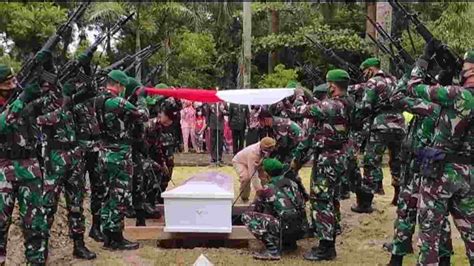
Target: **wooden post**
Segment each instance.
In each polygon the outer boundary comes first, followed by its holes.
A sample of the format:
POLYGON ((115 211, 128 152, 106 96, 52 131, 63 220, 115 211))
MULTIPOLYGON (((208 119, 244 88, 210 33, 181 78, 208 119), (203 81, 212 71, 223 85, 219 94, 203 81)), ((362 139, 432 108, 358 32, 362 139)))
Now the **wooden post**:
MULTIPOLYGON (((366 4, 367 16, 374 21, 376 21, 376 15, 377 11, 376 6, 376 2, 374 1, 367 1, 366 4)), ((366 21, 366 35, 369 35, 375 38, 376 38, 376 33, 375 29, 372 25, 368 19, 366 21)), ((377 49, 375 46, 374 51, 374 53, 377 53, 377 49)))
POLYGON ((251 1, 243 1, 243 34, 242 38, 243 44, 243 88, 247 89, 251 87, 251 60, 252 56, 251 51, 251 1))
MULTIPOLYGON (((279 11, 272 8, 271 13, 271 34, 278 34, 279 32, 279 11)), ((268 63, 268 73, 272 73, 276 64, 278 63, 278 50, 276 49, 269 52, 268 63)))

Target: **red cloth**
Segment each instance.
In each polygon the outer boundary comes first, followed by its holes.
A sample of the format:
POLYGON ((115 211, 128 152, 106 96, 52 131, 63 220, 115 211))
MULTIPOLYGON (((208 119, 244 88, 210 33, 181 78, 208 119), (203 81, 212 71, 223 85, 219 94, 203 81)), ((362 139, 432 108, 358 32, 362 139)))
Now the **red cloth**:
POLYGON ((147 87, 146 90, 147 94, 152 95, 160 95, 169 97, 173 97, 179 99, 183 99, 200 102, 207 103, 212 103, 221 102, 222 100, 218 98, 216 94, 217 90, 212 90, 194 89, 190 88, 168 89, 158 89, 151 87, 147 87))

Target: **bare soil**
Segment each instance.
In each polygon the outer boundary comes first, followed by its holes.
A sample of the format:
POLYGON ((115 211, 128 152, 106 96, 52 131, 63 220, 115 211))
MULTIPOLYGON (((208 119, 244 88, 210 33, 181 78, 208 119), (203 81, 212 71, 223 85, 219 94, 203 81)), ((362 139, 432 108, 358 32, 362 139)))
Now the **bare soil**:
MULTIPOLYGON (((300 240, 298 250, 292 253, 284 254, 282 260, 277 262, 263 262, 253 260, 251 255, 262 247, 258 241, 254 240, 250 242, 248 249, 209 248, 179 249, 168 249, 156 248, 156 241, 149 241, 141 242, 141 248, 135 251, 117 252, 111 252, 103 249, 101 243, 97 243, 86 236, 86 243, 89 248, 98 254, 98 259, 91 261, 85 261, 72 258, 72 242, 68 237, 68 232, 65 203, 62 199, 57 213, 50 240, 50 244, 48 265, 192 265, 201 253, 207 256, 211 262, 218 265, 315 265, 302 259, 302 254, 316 243, 311 239, 300 240)), ((384 180, 386 195, 382 196, 376 196, 375 201, 376 211, 372 214, 356 214, 350 211, 350 206, 355 200, 354 194, 349 200, 343 201, 341 205, 343 233, 337 240, 337 248, 338 256, 336 261, 317 263, 321 265, 386 265, 389 259, 389 254, 382 250, 381 246, 386 241, 391 240, 393 233, 393 222, 395 215, 395 208, 389 204, 394 191, 390 185, 390 177, 388 169, 384 169, 385 176, 384 180)), ((23 243, 18 214, 16 209, 9 235, 7 265, 21 265, 25 263, 23 243)), ((235 173, 231 167, 214 168, 208 167, 191 167, 181 166, 175 168, 173 180, 174 184, 170 183, 170 188, 181 183, 196 172, 205 171, 217 171, 229 174, 235 177, 235 173)), ((455 254, 452 260, 453 265, 468 265, 462 241, 453 224, 453 242, 455 249, 455 254)), ((303 168, 302 175, 307 186, 309 185, 310 168, 303 168)), ((405 258, 405 265, 412 265, 416 263, 415 255, 410 255, 405 258)), ((90 213, 86 209, 86 228, 89 229, 91 220, 90 213)), ((88 198, 84 206, 88 209, 89 204, 88 198)), ((238 185, 235 181, 235 191, 238 191, 238 185)))

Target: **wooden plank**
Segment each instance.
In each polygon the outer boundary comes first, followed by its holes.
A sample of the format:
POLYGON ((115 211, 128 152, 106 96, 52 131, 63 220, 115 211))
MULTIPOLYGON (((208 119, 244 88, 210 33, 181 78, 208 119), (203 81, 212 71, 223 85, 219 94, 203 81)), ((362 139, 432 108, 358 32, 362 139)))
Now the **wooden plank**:
POLYGON ((254 237, 248 230, 245 226, 233 226, 232 232, 228 234, 222 233, 176 233, 164 232, 164 225, 152 225, 150 226, 142 227, 130 226, 126 226, 124 232, 126 238, 130 238, 136 240, 158 240, 181 239, 197 239, 195 238, 204 239, 215 239, 238 240, 245 240, 254 239, 254 237))

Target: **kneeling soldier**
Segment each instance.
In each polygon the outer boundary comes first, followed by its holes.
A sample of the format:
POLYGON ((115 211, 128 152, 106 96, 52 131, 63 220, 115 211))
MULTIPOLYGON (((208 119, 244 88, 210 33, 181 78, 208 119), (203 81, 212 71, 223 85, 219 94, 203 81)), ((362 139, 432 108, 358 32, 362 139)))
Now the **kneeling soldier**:
POLYGON ((253 256, 255 259, 270 260, 279 260, 282 248, 285 250, 296 250, 297 246, 296 241, 303 236, 304 221, 306 223, 306 215, 304 209, 304 200, 297 184, 293 181, 283 176, 284 165, 279 161, 275 159, 265 159, 263 162, 263 170, 267 173, 270 178, 269 183, 256 192, 256 198, 254 202, 254 211, 247 212, 242 215, 242 220, 246 226, 255 237, 263 242, 265 246, 265 250, 253 256))

